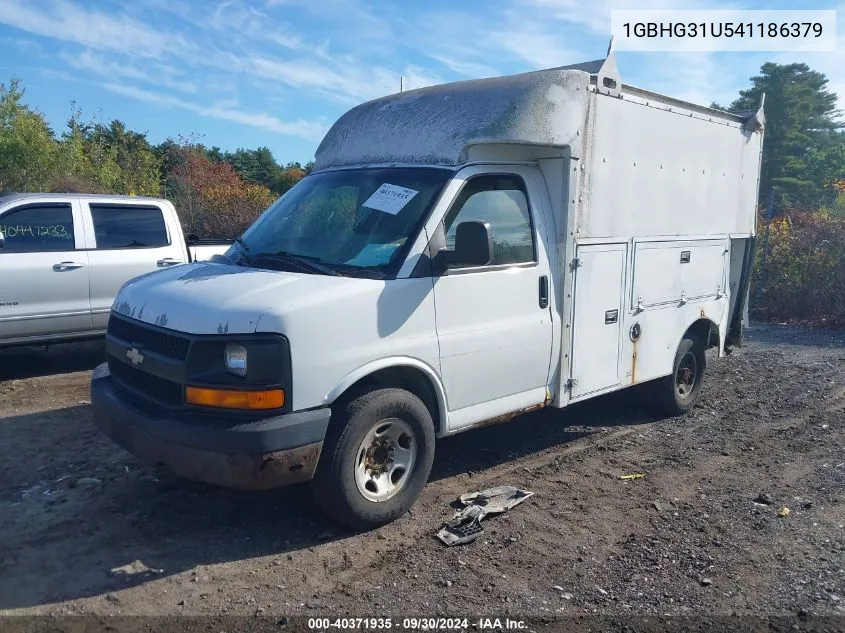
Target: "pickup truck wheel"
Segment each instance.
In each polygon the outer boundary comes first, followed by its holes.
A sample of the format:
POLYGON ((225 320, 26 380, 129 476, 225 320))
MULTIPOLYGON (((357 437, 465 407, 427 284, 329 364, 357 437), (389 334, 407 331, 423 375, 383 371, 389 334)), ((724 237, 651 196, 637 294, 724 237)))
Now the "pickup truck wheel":
POLYGON ((419 398, 402 389, 386 388, 363 394, 335 411, 326 437, 317 470, 312 485, 315 501, 333 519, 355 529, 367 529, 391 522, 406 512, 413 505, 428 479, 434 456, 434 426, 429 411, 419 398))
POLYGON ((694 337, 688 335, 680 342, 674 361, 672 374, 663 378, 656 383, 661 408, 671 416, 681 415, 691 410, 694 406, 700 393, 706 367, 706 361, 703 343, 694 337))

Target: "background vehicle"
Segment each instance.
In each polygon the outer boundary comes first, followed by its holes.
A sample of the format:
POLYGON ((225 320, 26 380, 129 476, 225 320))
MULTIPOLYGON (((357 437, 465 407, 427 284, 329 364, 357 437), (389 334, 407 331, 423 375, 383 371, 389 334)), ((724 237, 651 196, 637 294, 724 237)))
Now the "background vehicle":
POLYGON ((558 407, 648 381, 672 416, 691 409, 697 399, 705 369, 705 349, 741 342, 741 318, 752 266, 763 122, 762 110, 740 117, 621 84, 612 52, 605 60, 519 75, 436 86, 389 96, 352 108, 331 128, 317 151, 315 171, 267 210, 223 257, 129 282, 118 295, 106 340, 108 360, 92 378, 92 402, 98 426, 139 458, 167 464, 185 476, 236 487, 263 488, 312 479, 317 501, 335 519, 355 527, 377 526, 404 514, 427 482, 436 439, 544 406, 558 407))
POLYGON ((133 277, 179 264, 206 259, 227 249, 230 243, 201 244, 197 241, 187 245, 175 208, 168 200, 104 195, 26 193, 0 197, 0 346, 56 342, 104 335, 112 302, 122 284, 133 277))

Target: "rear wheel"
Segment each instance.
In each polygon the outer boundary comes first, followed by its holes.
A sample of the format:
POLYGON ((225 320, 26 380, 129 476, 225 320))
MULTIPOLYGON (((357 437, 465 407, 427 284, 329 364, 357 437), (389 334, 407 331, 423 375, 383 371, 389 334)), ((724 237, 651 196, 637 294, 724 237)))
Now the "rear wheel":
POLYGON ((677 350, 673 366, 673 373, 656 382, 657 393, 660 406, 668 414, 674 416, 681 415, 691 410, 694 406, 700 393, 706 368, 704 345, 701 341, 687 334, 682 340, 677 350))
POLYGON ((434 426, 429 411, 420 399, 405 390, 386 388, 366 393, 339 407, 333 416, 312 486, 316 502, 330 516, 337 521, 356 529, 372 528, 395 520, 411 507, 427 482, 434 456, 434 426))

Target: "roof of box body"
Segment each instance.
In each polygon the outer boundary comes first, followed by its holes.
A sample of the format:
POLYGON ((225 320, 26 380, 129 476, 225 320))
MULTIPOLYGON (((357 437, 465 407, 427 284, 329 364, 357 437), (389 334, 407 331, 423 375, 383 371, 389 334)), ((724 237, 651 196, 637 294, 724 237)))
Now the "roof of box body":
POLYGON ((525 144, 562 147, 570 144, 584 120, 590 74, 580 69, 560 68, 508 76, 444 84, 395 94, 364 103, 346 112, 331 128, 318 148, 315 157, 315 170, 367 164, 416 164, 449 166, 464 163, 469 146, 485 143, 525 144))
POLYGON ((346 112, 326 134, 315 155, 315 171, 358 165, 412 165, 455 166, 467 162, 469 147, 482 144, 518 144, 551 147, 571 147, 585 121, 589 86, 594 84, 600 92, 620 96, 628 94, 672 106, 679 106, 718 119, 742 122, 747 118, 677 100, 622 84, 617 68, 614 53, 609 49, 607 58, 572 65, 509 76, 449 83, 391 95, 362 104, 346 112))

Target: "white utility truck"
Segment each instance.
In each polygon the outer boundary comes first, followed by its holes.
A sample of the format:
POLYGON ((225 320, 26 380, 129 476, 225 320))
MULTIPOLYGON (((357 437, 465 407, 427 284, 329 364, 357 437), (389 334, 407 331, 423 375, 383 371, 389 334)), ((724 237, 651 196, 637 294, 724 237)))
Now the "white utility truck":
POLYGON ((751 269, 763 129, 763 110, 739 117, 622 84, 612 52, 603 60, 519 75, 447 84, 386 96, 351 109, 333 125, 316 152, 316 170, 265 211, 222 258, 145 275, 124 285, 114 303, 106 340, 108 363, 95 370, 91 387, 96 423, 105 433, 142 460, 166 464, 183 476, 232 487, 268 488, 311 479, 317 503, 336 520, 357 528, 384 524, 407 512, 427 482, 437 439, 543 407, 560 407, 650 380, 670 415, 690 410, 700 392, 707 348, 741 344, 741 320, 751 269))
POLYGON ((0 347, 19 345, 49 344, 104 336, 115 294, 125 282, 141 274, 176 265, 206 259, 227 251, 232 242, 200 242, 196 236, 184 236, 179 219, 172 203, 164 199, 127 196, 81 194, 16 193, 0 197, 0 347))

